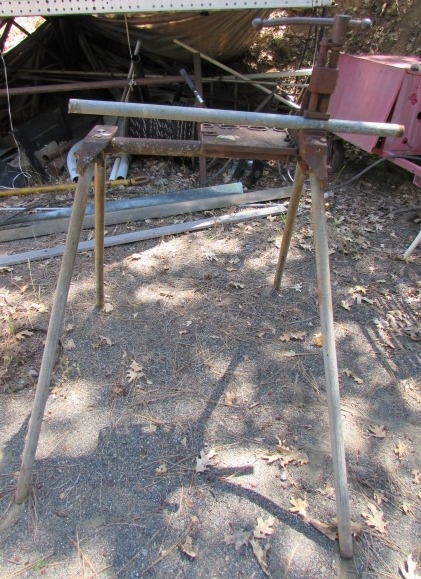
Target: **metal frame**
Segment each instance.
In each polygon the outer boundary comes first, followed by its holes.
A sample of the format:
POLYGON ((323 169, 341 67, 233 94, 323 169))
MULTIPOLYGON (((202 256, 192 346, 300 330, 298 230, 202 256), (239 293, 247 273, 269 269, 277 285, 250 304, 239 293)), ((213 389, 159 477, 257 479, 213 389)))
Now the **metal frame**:
POLYGON ((52 16, 57 15, 132 13, 185 11, 259 9, 277 9, 312 8, 332 5, 332 0, 239 0, 235 2, 226 0, 192 0, 182 1, 162 0, 158 1, 154 0, 120 0, 116 3, 109 0, 36 0, 3 0, 0 5, 0 16, 7 17, 32 16, 52 16))

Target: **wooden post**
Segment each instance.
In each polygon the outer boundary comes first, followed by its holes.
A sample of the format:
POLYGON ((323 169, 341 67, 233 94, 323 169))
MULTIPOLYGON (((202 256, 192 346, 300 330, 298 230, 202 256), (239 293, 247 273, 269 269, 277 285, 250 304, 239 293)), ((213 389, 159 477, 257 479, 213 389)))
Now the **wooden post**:
POLYGON ((102 308, 104 304, 104 235, 105 213, 105 161, 104 154, 101 154, 97 161, 96 159, 94 177, 95 175, 94 187, 95 203, 95 269, 96 291, 96 304, 98 308, 102 308))
POLYGON ((47 399, 61 331, 74 264, 84 216, 87 199, 93 173, 94 166, 91 162, 79 179, 77 187, 62 261, 56 288, 44 350, 33 407, 27 433, 15 498, 16 504, 21 504, 27 497, 30 491, 31 480, 44 412, 47 399))
POLYGON ((342 423, 334 330, 328 247, 324 194, 317 177, 311 172, 310 177, 312 201, 312 215, 316 260, 319 308, 323 343, 323 350, 329 418, 329 425, 335 484, 337 516, 340 553, 345 558, 351 558, 353 554, 353 549, 349 507, 349 500, 342 423))
POLYGON ((290 244, 301 195, 305 179, 305 174, 297 161, 295 172, 293 188, 291 194, 290 202, 288 208, 287 217, 284 232, 282 238, 281 245, 275 277, 274 284, 275 289, 279 290, 281 283, 284 268, 290 244))

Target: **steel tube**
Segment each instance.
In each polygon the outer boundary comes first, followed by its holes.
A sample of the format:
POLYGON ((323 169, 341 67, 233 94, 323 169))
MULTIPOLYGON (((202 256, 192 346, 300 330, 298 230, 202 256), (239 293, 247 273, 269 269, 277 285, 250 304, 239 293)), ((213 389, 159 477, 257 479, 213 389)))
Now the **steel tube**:
POLYGON ((22 457, 21 467, 15 495, 15 502, 20 505, 27 497, 30 491, 31 481, 36 451, 40 434, 45 407, 47 401, 51 379, 57 351, 71 280, 76 255, 90 186, 95 165, 89 164, 78 183, 76 192, 62 261, 56 288, 38 381, 22 457))
POLYGON ((104 240, 105 218, 105 159, 103 153, 95 164, 94 181, 94 194, 95 216, 95 270, 96 292, 96 306, 101 309, 104 304, 104 240))
POLYGON ((322 336, 327 398, 328 403, 329 425, 335 485, 340 554, 345 558, 350 558, 353 554, 353 549, 350 519, 349 500, 342 423, 334 328, 330 277, 329 256, 324 195, 315 173, 310 173, 310 177, 312 201, 312 215, 317 272, 318 297, 322 336))
POLYGON ((69 113, 102 115, 175 120, 253 126, 265 126, 271 128, 303 130, 310 129, 340 133, 349 133, 389 137, 402 136, 405 127, 397 124, 343 120, 330 120, 326 121, 313 119, 307 119, 301 116, 281 115, 240 111, 228 111, 224 110, 137 103, 120 103, 104 101, 73 99, 69 99, 69 113))
MULTIPOLYGON (((326 26, 333 26, 336 18, 312 17, 287 17, 285 18, 265 19, 257 18, 252 21, 253 27, 260 30, 261 28, 266 27, 284 26, 293 25, 326 26)), ((354 20, 352 19, 348 21, 348 28, 356 28, 360 27, 365 28, 370 28, 372 25, 372 21, 367 18, 362 20, 354 20)))
MULTIPOLYGON (((89 81, 87 82, 74 82, 38 86, 20 87, 5 89, 0 89, 0 97, 9 95, 10 96, 33 94, 54 93, 74 91, 79 91, 112 88, 123 88, 127 86, 127 79, 117 79, 115 80, 89 81)), ((159 76, 161 77, 134 78, 133 83, 137 86, 164 86, 172 84, 176 84, 184 82, 183 76, 159 76)))
POLYGON ((274 282, 274 286, 276 290, 280 289, 281 282, 287 256, 292 236, 295 221, 305 179, 305 174, 298 162, 296 165, 293 188, 291 194, 290 202, 288 208, 286 222, 284 232, 282 236, 281 246, 278 261, 274 282))

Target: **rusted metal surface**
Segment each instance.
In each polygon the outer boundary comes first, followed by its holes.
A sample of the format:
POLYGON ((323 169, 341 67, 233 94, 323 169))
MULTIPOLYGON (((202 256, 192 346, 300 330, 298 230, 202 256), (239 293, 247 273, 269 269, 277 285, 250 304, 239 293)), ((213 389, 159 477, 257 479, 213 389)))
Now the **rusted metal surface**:
POLYGON ((289 156, 297 156, 298 151, 296 147, 292 145, 286 131, 281 129, 272 129, 262 126, 246 126, 204 123, 201 127, 202 154, 211 157, 215 156, 252 159, 261 160, 279 160, 289 156))
POLYGON ((117 132, 118 127, 114 127, 105 125, 96 125, 83 140, 79 153, 77 165, 78 172, 82 173, 87 165, 96 159, 105 149, 117 132))

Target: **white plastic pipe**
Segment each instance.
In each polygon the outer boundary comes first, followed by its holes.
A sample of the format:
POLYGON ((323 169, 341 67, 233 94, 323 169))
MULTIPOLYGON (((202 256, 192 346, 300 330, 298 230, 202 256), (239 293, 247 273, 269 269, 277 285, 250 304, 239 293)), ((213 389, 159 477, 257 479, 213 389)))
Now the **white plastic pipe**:
POLYGON ((82 144, 82 141, 79 141, 72 146, 67 155, 67 166, 71 181, 77 183, 80 175, 77 170, 77 161, 76 156, 82 144))

